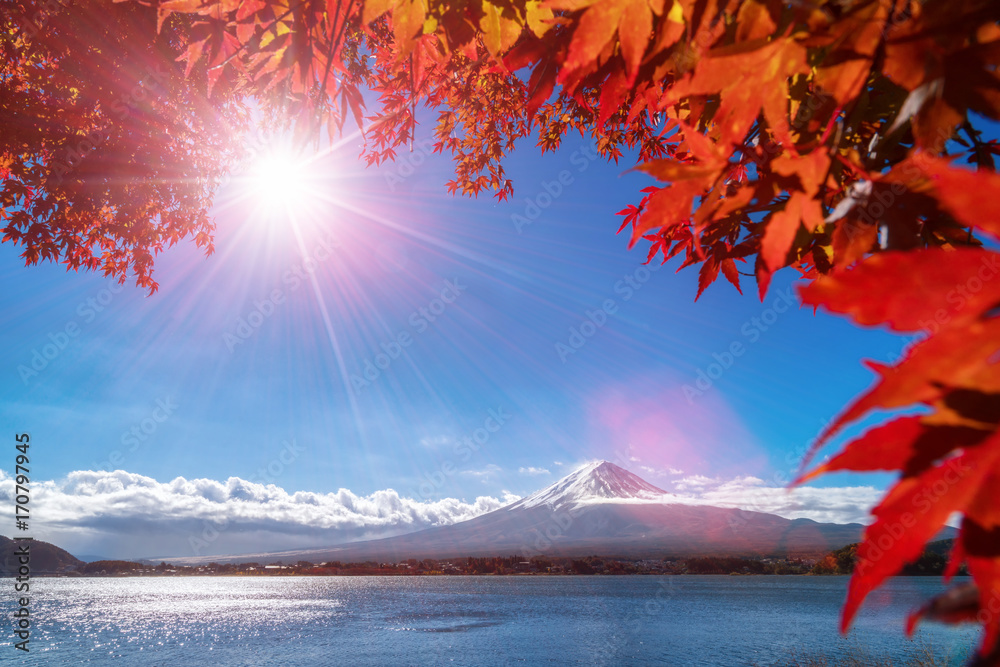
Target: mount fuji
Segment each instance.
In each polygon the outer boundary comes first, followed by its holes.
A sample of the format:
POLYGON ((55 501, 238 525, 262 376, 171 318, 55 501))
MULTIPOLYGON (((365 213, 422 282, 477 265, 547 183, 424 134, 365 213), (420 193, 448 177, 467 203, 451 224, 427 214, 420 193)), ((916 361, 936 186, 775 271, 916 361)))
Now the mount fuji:
MULTIPOLYGON (((706 555, 778 555, 809 556, 820 555, 860 540, 864 525, 820 523, 807 519, 787 519, 776 515, 746 510, 679 503, 677 497, 610 462, 599 461, 585 466, 540 491, 497 510, 466 521, 388 538, 349 543, 326 548, 252 554, 236 557, 210 557, 217 562, 256 561, 269 559, 356 562, 369 561, 396 562, 410 558, 453 558, 518 554, 527 557, 538 555, 565 556, 599 555, 641 558, 706 555)), ((206 557, 174 559, 175 563, 206 561, 206 557)))

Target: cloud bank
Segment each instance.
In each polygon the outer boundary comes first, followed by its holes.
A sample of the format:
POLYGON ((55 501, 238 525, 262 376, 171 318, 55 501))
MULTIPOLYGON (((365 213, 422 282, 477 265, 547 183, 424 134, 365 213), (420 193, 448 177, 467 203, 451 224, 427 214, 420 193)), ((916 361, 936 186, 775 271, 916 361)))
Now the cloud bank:
POLYGON ((808 486, 797 487, 790 490, 784 486, 769 483, 757 477, 747 476, 726 480, 698 475, 692 475, 672 481, 672 486, 674 501, 689 504, 703 504, 775 514, 789 519, 806 518, 825 523, 871 523, 870 509, 875 506, 884 494, 883 490, 870 486, 832 487, 823 488, 808 486))
MULTIPOLYGON (((288 492, 273 484, 260 484, 233 477, 223 481, 179 478, 166 482, 124 471, 75 471, 60 481, 33 482, 31 494, 31 535, 79 554, 121 558, 137 558, 161 555, 216 555, 330 545, 342 542, 389 536, 463 521, 499 508, 520 498, 506 492, 503 497, 481 496, 469 503, 452 498, 423 501, 402 497, 392 488, 361 496, 343 488, 334 493, 288 492)), ((0 470, 0 502, 13 503, 14 480, 0 470)))
MULTIPOLYGON (((166 482, 119 470, 115 471, 77 471, 58 481, 33 482, 31 494, 31 535, 67 549, 75 555, 126 558, 210 556, 324 547, 344 542, 385 537, 465 521, 516 501, 520 497, 503 491, 500 497, 483 495, 468 503, 457 499, 419 500, 403 497, 390 488, 363 497, 343 488, 334 493, 288 492, 273 484, 262 484, 231 477, 224 481, 179 478, 166 482)), ((870 522, 869 512, 884 492, 871 486, 821 488, 805 486, 792 491, 752 476, 723 479, 689 474, 665 484, 671 502, 714 505, 776 514, 788 518, 804 518, 834 523, 870 522)), ((0 501, 10 507, 14 497, 14 480, 0 470, 0 501)), ((525 469, 521 473, 532 474, 536 469, 525 469)))

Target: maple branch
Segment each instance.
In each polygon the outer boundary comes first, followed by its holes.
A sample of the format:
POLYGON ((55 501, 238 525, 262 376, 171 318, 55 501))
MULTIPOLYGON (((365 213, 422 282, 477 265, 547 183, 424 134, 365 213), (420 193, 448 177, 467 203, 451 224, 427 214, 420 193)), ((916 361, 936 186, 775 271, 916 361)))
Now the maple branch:
MULTIPOLYGON (((337 31, 336 35, 331 41, 330 48, 327 54, 327 61, 318 97, 322 100, 326 99, 326 88, 334 59, 334 55, 339 52, 340 43, 345 33, 349 15, 354 5, 354 0, 350 0, 344 11, 344 19, 337 31)), ((318 126, 322 124, 322 112, 319 110, 319 118, 317 122, 318 126)), ((336 27, 336 22, 334 18, 334 27, 336 27)), ((341 131, 343 126, 341 125, 341 131)))
POLYGON ((259 47, 260 41, 264 35, 269 31, 273 31, 277 38, 277 25, 291 14, 299 10, 309 0, 303 0, 296 5, 290 6, 282 15, 275 18, 265 27, 260 35, 255 35, 246 43, 241 43, 235 52, 221 63, 210 68, 212 70, 220 68, 226 65, 239 55, 243 50, 252 45, 255 48, 259 47))

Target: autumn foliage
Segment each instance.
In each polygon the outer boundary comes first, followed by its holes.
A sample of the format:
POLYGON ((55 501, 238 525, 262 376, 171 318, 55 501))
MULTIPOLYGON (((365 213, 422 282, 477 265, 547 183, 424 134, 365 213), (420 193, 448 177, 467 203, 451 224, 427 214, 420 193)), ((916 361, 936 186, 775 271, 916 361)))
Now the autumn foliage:
POLYGON ((879 505, 861 548, 844 612, 845 628, 868 593, 912 559, 956 511, 963 517, 950 571, 965 561, 979 588, 961 615, 984 625, 983 655, 994 650, 1000 630, 1000 335, 1000 178, 993 169, 1000 146, 981 132, 1000 116, 1000 4, 989 0, 881 0, 776 2, 765 0, 166 0, 18 2, 0 20, 4 59, 0 75, 0 170, 5 239, 21 244, 27 261, 55 259, 152 286, 152 255, 187 235, 210 248, 211 224, 206 213, 216 183, 234 158, 234 132, 246 126, 245 100, 252 100, 306 141, 339 130, 347 117, 364 130, 368 163, 390 160, 414 140, 418 103, 433 116, 435 149, 455 160, 450 191, 508 198, 514 189, 501 164, 518 140, 534 136, 542 152, 556 149, 569 132, 590 136, 607 160, 628 159, 662 184, 644 190, 619 212, 631 243, 648 247, 648 260, 699 267, 698 297, 720 274, 737 288, 752 276, 763 299, 774 271, 790 266, 801 273, 803 302, 846 315, 862 326, 883 326, 915 338, 896 365, 874 367, 876 384, 843 412, 823 435, 821 444, 874 410, 908 410, 863 435, 802 479, 833 470, 896 470, 901 477, 879 505), (75 167, 63 170, 65 151, 84 139, 95 145, 75 167), (162 92, 140 102, 127 96, 155 79, 162 92))

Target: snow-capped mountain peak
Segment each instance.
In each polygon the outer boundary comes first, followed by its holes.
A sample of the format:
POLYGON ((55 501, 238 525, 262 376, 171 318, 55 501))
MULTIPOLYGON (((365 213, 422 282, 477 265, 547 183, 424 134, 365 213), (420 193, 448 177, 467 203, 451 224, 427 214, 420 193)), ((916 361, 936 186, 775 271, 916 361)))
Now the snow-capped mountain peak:
POLYGON ((669 493, 647 482, 636 475, 608 461, 595 461, 577 470, 549 486, 511 505, 508 509, 533 507, 547 505, 553 509, 558 509, 564 506, 626 500, 654 500, 661 499, 665 502, 669 502, 669 493))
MULTIPOLYGON (((329 548, 269 554, 287 560, 360 562, 364 561, 397 562, 410 558, 460 558, 503 554, 576 556, 602 554, 653 558, 704 555, 783 554, 820 555, 859 540, 865 527, 859 524, 822 524, 804 519, 789 520, 776 515, 737 509, 679 503, 677 497, 606 461, 597 461, 577 470, 552 485, 512 504, 462 522, 440 526, 398 536, 337 545, 329 548)), ((174 560, 178 562, 226 562, 213 555, 174 560)), ((243 561, 263 560, 262 554, 239 557, 243 561)))

